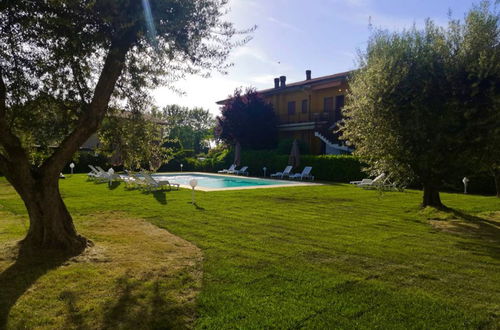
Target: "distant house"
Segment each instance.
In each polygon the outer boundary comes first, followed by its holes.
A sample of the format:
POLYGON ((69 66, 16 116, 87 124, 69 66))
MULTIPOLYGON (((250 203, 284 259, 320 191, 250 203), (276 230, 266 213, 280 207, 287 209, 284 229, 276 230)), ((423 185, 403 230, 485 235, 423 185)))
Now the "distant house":
MULTIPOLYGON (((342 118, 341 110, 344 105, 347 86, 347 78, 350 72, 341 73, 315 78, 311 78, 311 71, 307 70, 305 80, 287 84, 285 75, 274 79, 274 88, 257 91, 269 102, 273 105, 279 121, 279 139, 297 139, 307 143, 312 154, 339 154, 350 153, 351 150, 340 141, 337 134, 333 133, 337 122, 342 118)), ((216 103, 222 105, 228 100, 222 100, 216 103)))

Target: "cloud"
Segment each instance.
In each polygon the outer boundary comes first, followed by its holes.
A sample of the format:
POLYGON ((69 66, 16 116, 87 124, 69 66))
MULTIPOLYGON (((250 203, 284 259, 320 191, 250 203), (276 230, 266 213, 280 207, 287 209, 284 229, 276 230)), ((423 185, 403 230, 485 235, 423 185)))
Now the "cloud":
POLYGON ((275 75, 269 74, 267 75, 262 75, 251 77, 250 80, 252 83, 267 86, 271 86, 273 83, 274 85, 274 78, 278 77, 275 75))
MULTIPOLYGON (((401 30, 407 28, 411 28, 414 24, 418 27, 423 27, 425 23, 425 19, 420 17, 405 17, 389 15, 375 10, 373 8, 374 0, 330 0, 330 4, 337 6, 344 6, 343 10, 335 12, 333 12, 336 18, 347 22, 368 27, 370 23, 373 27, 392 30, 401 30)), ((446 26, 447 23, 441 20, 434 20, 437 25, 446 26)))
POLYGON ((234 50, 231 56, 231 58, 236 59, 244 57, 247 57, 255 59, 263 63, 269 64, 273 64, 277 61, 272 60, 267 54, 258 48, 254 47, 247 46, 243 46, 234 50))
POLYGON ((285 29, 290 30, 296 32, 303 33, 304 31, 296 26, 285 22, 277 19, 277 18, 270 16, 266 18, 268 21, 276 24, 285 29))

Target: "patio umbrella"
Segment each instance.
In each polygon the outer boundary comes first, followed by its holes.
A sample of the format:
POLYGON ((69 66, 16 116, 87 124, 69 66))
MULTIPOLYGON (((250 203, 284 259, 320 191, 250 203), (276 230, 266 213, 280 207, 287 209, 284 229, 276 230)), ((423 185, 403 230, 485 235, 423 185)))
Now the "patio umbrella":
POLYGON ((237 142, 235 146, 235 153, 234 164, 238 166, 240 165, 241 161, 241 146, 239 142, 237 142))
POLYGON ((109 160, 112 166, 117 166, 123 165, 123 159, 122 152, 120 147, 117 147, 113 154, 111 156, 109 160))
POLYGON ((298 167, 300 164, 300 153, 298 143, 299 142, 295 139, 293 142, 291 152, 289 158, 289 165, 291 165, 294 167, 298 167))

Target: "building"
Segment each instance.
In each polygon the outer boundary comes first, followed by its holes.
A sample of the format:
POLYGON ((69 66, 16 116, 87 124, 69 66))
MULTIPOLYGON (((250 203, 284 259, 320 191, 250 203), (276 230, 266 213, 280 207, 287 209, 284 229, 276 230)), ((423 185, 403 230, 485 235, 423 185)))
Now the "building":
MULTIPOLYGON (((344 105, 347 87, 347 79, 350 72, 345 72, 322 77, 312 78, 311 71, 307 69, 305 80, 287 84, 285 75, 274 79, 274 88, 257 91, 269 102, 273 105, 279 121, 279 139, 297 139, 307 143, 312 154, 339 154, 348 153, 352 151, 340 141, 334 132, 336 124, 341 118, 341 110, 344 105)), ((216 103, 223 105, 225 100, 216 103)))

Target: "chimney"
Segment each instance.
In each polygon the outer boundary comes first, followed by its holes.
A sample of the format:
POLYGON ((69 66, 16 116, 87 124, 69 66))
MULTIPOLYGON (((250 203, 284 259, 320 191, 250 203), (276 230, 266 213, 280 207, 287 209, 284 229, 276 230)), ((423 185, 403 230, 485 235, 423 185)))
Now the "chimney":
POLYGON ((306 80, 311 80, 311 70, 306 70, 306 80))
POLYGON ((275 89, 279 88, 280 80, 280 78, 275 78, 274 81, 274 87, 275 89))
POLYGON ((281 85, 280 86, 281 88, 285 88, 286 86, 286 76, 280 76, 280 79, 279 77, 281 85))

